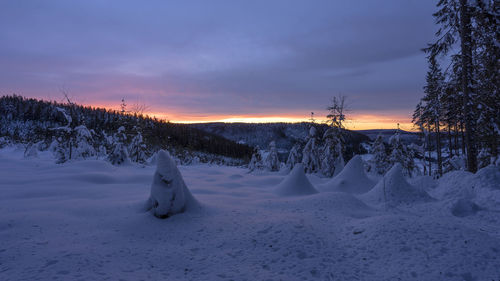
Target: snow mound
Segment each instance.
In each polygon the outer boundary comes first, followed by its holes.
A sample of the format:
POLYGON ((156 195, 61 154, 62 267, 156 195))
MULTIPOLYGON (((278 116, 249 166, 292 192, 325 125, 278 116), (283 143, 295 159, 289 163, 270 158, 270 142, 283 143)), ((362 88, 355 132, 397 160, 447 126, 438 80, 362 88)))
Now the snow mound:
POLYGON ((375 184, 373 181, 368 178, 364 171, 363 161, 361 156, 357 155, 351 159, 338 175, 326 183, 320 186, 320 190, 325 191, 348 192, 346 193, 360 194, 368 192, 375 184))
POLYGON ((435 190, 431 191, 431 195, 439 199, 444 200, 455 200, 468 198, 469 199, 474 197, 474 191, 472 187, 469 183, 470 179, 473 175, 472 173, 465 171, 452 171, 443 175, 438 181, 438 185, 435 190))
POLYGON ((293 196, 308 195, 313 194, 318 192, 309 181, 304 172, 304 168, 302 164, 296 164, 292 170, 282 182, 275 187, 274 192, 279 195, 284 196, 293 196))
POLYGON ((151 211, 156 217, 162 218, 166 218, 178 213, 186 211, 197 206, 198 204, 188 189, 183 179, 181 174, 174 161, 170 156, 168 152, 162 150, 157 153, 157 168, 153 178, 153 182, 151 186, 151 194, 146 204, 146 209, 151 211))
POLYGON ((482 209, 476 204, 470 200, 464 199, 458 199, 451 207, 451 211, 454 216, 461 217, 465 217, 470 215, 474 215, 478 211, 482 209))
POLYGON ((412 186, 407 182, 403 175, 402 166, 397 162, 378 183, 374 188, 367 193, 361 196, 361 198, 371 203, 378 204, 386 204, 390 206, 395 206, 401 204, 409 204, 417 202, 426 202, 432 200, 432 199, 427 193, 412 186))

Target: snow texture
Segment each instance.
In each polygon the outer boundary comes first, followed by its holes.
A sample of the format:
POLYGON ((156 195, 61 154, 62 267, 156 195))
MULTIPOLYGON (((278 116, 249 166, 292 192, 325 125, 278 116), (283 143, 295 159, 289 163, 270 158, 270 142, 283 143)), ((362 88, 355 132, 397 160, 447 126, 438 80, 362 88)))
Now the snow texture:
MULTIPOLYGON (((312 280, 411 280, 499 280, 500 242, 500 209, 491 204, 500 199, 498 171, 487 167, 474 175, 456 173, 457 182, 468 182, 474 186, 476 197, 457 204, 444 198, 423 203, 417 202, 388 209, 372 207, 362 196, 339 192, 325 192, 302 196, 282 197, 273 193, 274 189, 286 176, 273 172, 250 173, 244 168, 203 164, 178 167, 186 184, 202 207, 195 211, 187 210, 162 221, 143 211, 144 200, 149 194, 148 185, 157 167, 135 164, 115 166, 104 160, 70 161, 55 165, 52 152, 39 150, 39 158, 24 158, 24 146, 8 146, 0 151, 0 280, 312 280), (488 202, 479 199, 487 195, 491 198, 488 202), (448 202, 456 205, 454 213, 448 202)), ((310 183, 317 187, 330 179, 307 174, 310 183)), ((438 182, 439 186, 430 190, 446 189, 443 177, 438 182)))
POLYGON ((292 170, 283 180, 280 184, 276 186, 274 190, 276 194, 283 196, 294 196, 307 195, 314 194, 318 192, 309 181, 304 172, 304 168, 302 164, 296 164, 292 170))
POLYGON ((355 194, 362 194, 368 192, 376 183, 368 178, 364 171, 364 166, 363 161, 361 156, 357 155, 351 159, 338 175, 333 178, 325 184, 317 187, 322 191, 326 191, 345 192, 355 194))

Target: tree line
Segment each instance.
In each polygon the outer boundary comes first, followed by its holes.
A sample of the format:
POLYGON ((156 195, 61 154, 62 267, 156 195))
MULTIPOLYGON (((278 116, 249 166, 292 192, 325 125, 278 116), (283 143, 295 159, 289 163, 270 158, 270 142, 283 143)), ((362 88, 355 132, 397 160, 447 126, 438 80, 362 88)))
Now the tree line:
MULTIPOLYGON (((78 105, 70 102, 60 103, 29 98, 15 95, 0 97, 0 137, 11 142, 28 144, 43 143, 47 147, 55 141, 66 143, 67 157, 72 158, 74 150, 78 148, 78 143, 82 141, 88 141, 97 154, 104 151, 107 155, 114 150, 113 143, 121 142, 128 147, 134 143, 139 146, 144 146, 144 155, 149 156, 161 149, 167 149, 179 155, 194 152, 199 152, 248 161, 253 150, 249 145, 240 144, 217 135, 213 134, 182 124, 176 124, 141 114, 129 114, 125 112, 87 106, 78 105)), ((138 159, 135 151, 135 159, 138 159)))
POLYGON ((443 171, 442 138, 448 141, 448 160, 458 156, 466 159, 467 171, 474 172, 498 158, 500 134, 500 95, 498 91, 500 80, 499 70, 500 58, 500 18, 498 0, 440 0, 437 5, 438 10, 433 14, 439 28, 436 34, 437 39, 425 48, 429 65, 424 90, 425 95, 418 104, 413 115, 413 122, 426 137, 426 145, 430 146, 430 137, 433 132, 437 155, 437 172, 441 175, 443 171), (449 64, 443 71, 440 62, 449 64))

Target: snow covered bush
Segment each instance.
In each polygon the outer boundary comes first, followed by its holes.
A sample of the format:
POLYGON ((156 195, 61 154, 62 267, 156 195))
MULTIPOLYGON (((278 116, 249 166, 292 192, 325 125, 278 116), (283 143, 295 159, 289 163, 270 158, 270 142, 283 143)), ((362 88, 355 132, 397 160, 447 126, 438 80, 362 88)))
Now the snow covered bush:
POLYGON ((260 169, 262 169, 263 165, 262 161, 262 157, 260 153, 259 147, 257 146, 254 150, 252 157, 248 165, 249 170, 252 171, 260 169))
POLYGON ((280 162, 278 156, 277 150, 276 149, 276 145, 274 141, 272 141, 269 145, 269 152, 265 160, 264 164, 267 170, 272 171, 279 171, 280 167, 280 162))
POLYGON ((27 158, 38 158, 38 151, 37 144, 35 144, 31 143, 27 145, 24 153, 24 157, 27 158))
POLYGON ((402 143, 400 137, 399 132, 396 132, 396 134, 392 136, 389 140, 390 145, 392 150, 389 156, 389 162, 392 166, 398 163, 402 166, 402 168, 404 175, 411 177, 415 168, 413 153, 402 143))
POLYGON ((181 174, 176 165, 174 160, 170 157, 169 153, 163 150, 160 150, 157 155, 157 167, 153 178, 153 182, 151 186, 151 193, 149 198, 146 203, 146 210, 151 211, 157 218, 167 218, 171 216, 185 211, 191 208, 198 206, 198 204, 188 189, 183 179, 181 174))
POLYGON ((135 162, 141 163, 145 163, 146 161, 146 144, 144 143, 142 135, 139 130, 136 129, 136 134, 133 138, 129 146, 129 155, 131 160, 135 162))
POLYGON ((280 184, 275 187, 274 192, 279 195, 284 196, 296 196, 313 194, 318 192, 313 186, 308 179, 305 174, 303 165, 299 163, 293 169, 285 178, 280 184))
POLYGON ((357 155, 350 160, 342 171, 336 176, 330 180, 326 183, 318 187, 321 191, 327 191, 344 192, 356 194, 362 194, 367 192, 376 184, 368 178, 364 171, 364 165, 361 156, 357 155))
POLYGON ((93 146, 93 140, 92 135, 85 125, 81 125, 74 128, 74 130, 76 133, 76 141, 75 139, 76 144, 73 158, 78 159, 82 159, 92 157, 96 155, 97 153, 93 146))
POLYGON ((407 182, 403 174, 403 169, 401 163, 396 163, 370 191, 360 196, 363 199, 373 204, 377 205, 379 204, 392 207, 402 204, 408 204, 431 201, 432 199, 426 192, 411 185, 407 182))
POLYGON ((388 159, 388 157, 385 146, 381 135, 378 135, 374 142, 373 143, 370 149, 370 153, 372 154, 372 157, 369 162, 370 172, 373 171, 379 174, 383 175, 389 169, 390 165, 388 159))
POLYGON ((320 168, 320 161, 316 135, 317 133, 315 128, 311 126, 309 133, 308 140, 303 150, 302 155, 303 155, 302 162, 306 173, 314 173, 319 172, 320 168))
POLYGON ((321 173, 327 177, 331 177, 339 173, 344 167, 344 157, 343 159, 344 148, 342 135, 340 133, 340 129, 336 128, 330 128, 324 133, 323 138, 323 144, 321 156, 321 173))
POLYGON ((291 149, 290 151, 285 165, 287 169, 292 170, 296 164, 300 163, 300 155, 299 148, 300 148, 298 144, 295 144, 291 149))
POLYGON ((109 154, 108 155, 108 160, 114 165, 119 165, 124 163, 128 163, 130 161, 128 153, 125 142, 126 140, 125 129, 122 125, 113 136, 112 139, 111 146, 111 150, 109 154))

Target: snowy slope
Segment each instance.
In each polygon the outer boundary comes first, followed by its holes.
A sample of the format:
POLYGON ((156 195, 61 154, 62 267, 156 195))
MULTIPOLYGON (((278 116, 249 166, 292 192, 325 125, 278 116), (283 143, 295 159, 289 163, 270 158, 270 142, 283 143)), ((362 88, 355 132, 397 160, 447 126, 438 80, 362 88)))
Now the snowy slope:
MULTIPOLYGON (((377 209, 348 193, 328 192, 296 197, 279 197, 272 189, 286 177, 277 173, 247 173, 247 169, 204 165, 181 166, 180 170, 186 185, 200 204, 201 211, 177 214, 167 219, 159 219, 141 209, 149 193, 156 167, 131 165, 116 167, 102 161, 81 161, 57 165, 44 153, 39 153, 38 158, 23 159, 23 150, 3 149, 0 153, 0 280, 141 280, 468 280, 498 280, 500 257, 500 210, 484 209, 474 215, 461 218, 442 208, 443 200, 437 200, 400 209, 377 209)), ((308 179, 316 186, 327 180, 308 175, 308 179)))

